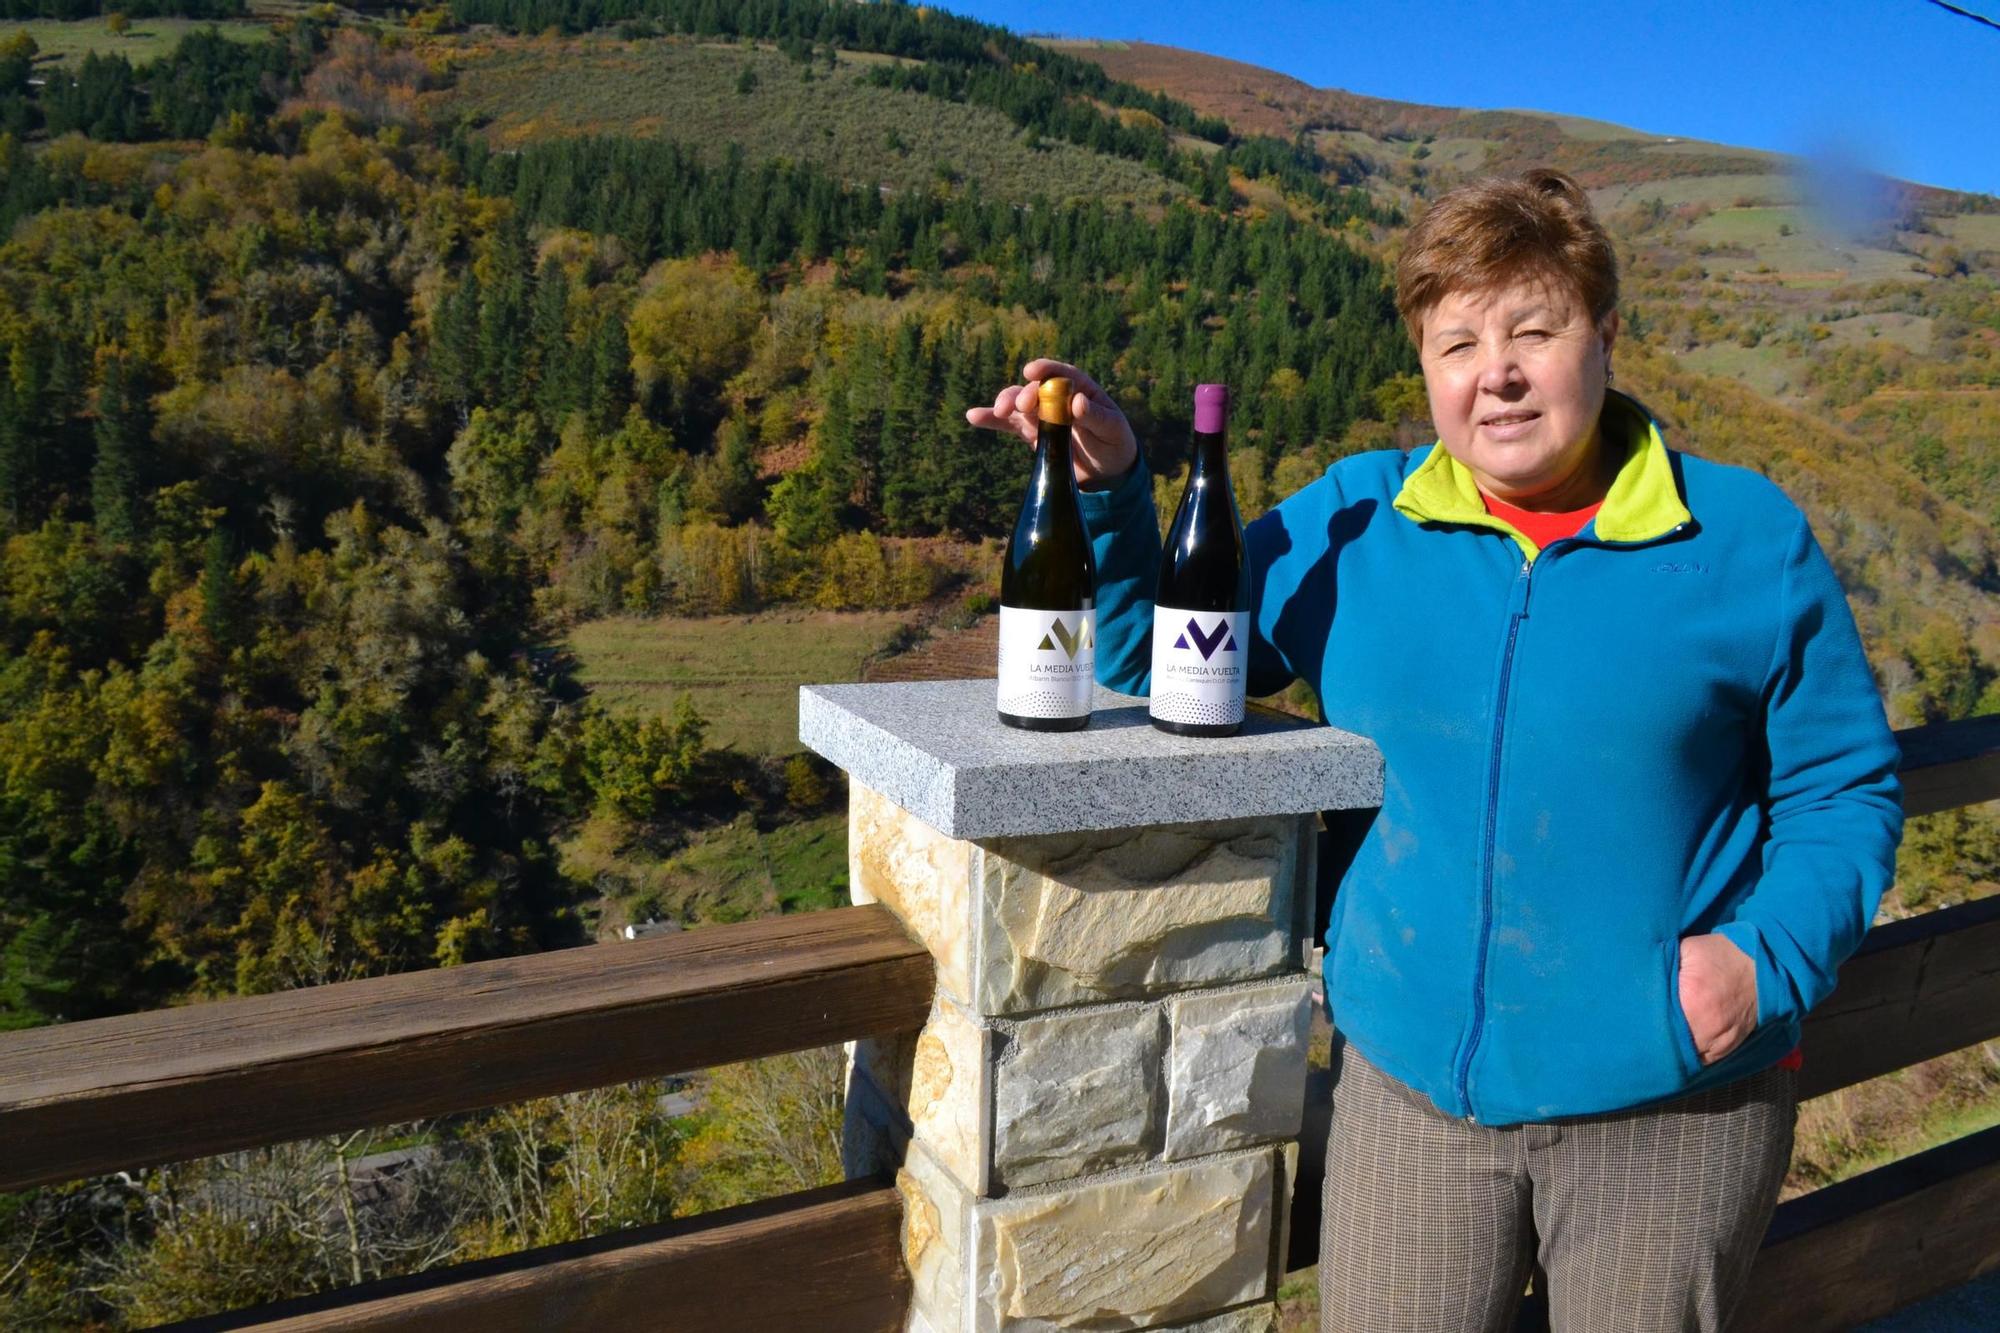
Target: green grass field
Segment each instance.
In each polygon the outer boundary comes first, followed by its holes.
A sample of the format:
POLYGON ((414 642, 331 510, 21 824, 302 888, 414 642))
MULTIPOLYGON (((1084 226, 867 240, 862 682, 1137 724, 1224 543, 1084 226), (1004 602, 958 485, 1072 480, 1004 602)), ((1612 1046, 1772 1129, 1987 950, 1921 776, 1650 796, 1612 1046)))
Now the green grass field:
POLYGON ((1685 233, 1688 243, 1746 248, 1751 257, 1705 256, 1701 261, 1710 273, 1718 275, 1766 269, 1780 275, 1785 285, 1828 285, 1888 280, 1917 280, 1912 270, 1912 255, 1851 243, 1826 233, 1805 209, 1789 205, 1724 208, 1699 221, 1685 233))
POLYGON ((797 691, 800 684, 856 681, 863 659, 882 648, 912 617, 906 613, 783 610, 744 616, 648 619, 612 618, 583 623, 573 630, 568 641, 579 662, 578 680, 611 707, 665 711, 679 693, 688 692, 709 722, 711 743, 759 754, 783 754, 797 751, 797 691))
POLYGON ((1670 206, 1694 203, 1705 203, 1718 208, 1728 208, 1739 198, 1771 203, 1783 203, 1797 199, 1797 188, 1788 177, 1776 174, 1730 174, 1696 177, 1680 177, 1623 185, 1608 186, 1590 192, 1593 204, 1601 214, 1607 214, 1643 200, 1656 198, 1670 206))
POLYGON ((0 23, 0 38, 25 28, 38 45, 37 67, 78 64, 88 53, 121 54, 134 66, 154 60, 168 53, 186 33, 213 26, 230 39, 248 43, 264 40, 270 28, 258 22, 220 22, 174 18, 135 18, 128 32, 116 36, 107 31, 102 17, 66 22, 39 20, 0 23))
POLYGON ((625 924, 665 918, 687 924, 723 923, 843 906, 848 902, 847 818, 843 812, 796 819, 761 832, 749 816, 693 836, 691 843, 663 859, 639 849, 611 846, 606 826, 590 822, 562 845, 565 872, 595 881, 604 895, 587 913, 594 927, 609 935, 625 924))
POLYGON ((1937 219, 1935 225, 1960 247, 2000 252, 2000 214, 1960 214, 1937 219))
POLYGON ((1780 348, 1769 344, 1747 349, 1735 343, 1720 343, 1703 346, 1678 354, 1677 360, 1686 368, 1705 374, 1737 380, 1767 397, 1777 399, 1793 391, 1805 368, 1803 363, 1788 358, 1780 348))
MULTIPOLYGON (((709 742, 760 755, 797 752, 797 693, 799 685, 857 680, 864 659, 884 647, 913 618, 911 613, 875 612, 840 613, 792 609, 734 616, 642 619, 608 618, 577 625, 566 644, 578 659, 578 678, 597 698, 617 709, 664 711, 685 691, 710 722, 709 742)), ((847 846, 844 814, 797 819, 761 831, 749 817, 697 834, 689 844, 664 858, 625 845, 617 823, 591 820, 563 845, 565 872, 602 884, 605 926, 656 916, 691 922, 731 921, 843 905, 847 900, 847 846)))
POLYGON ((999 111, 865 85, 863 58, 843 55, 838 69, 805 68, 770 49, 660 38, 626 42, 606 38, 500 43, 466 38, 441 41, 437 49, 460 51, 455 87, 435 96, 446 115, 467 112, 489 118, 487 132, 497 144, 512 147, 534 138, 597 132, 663 137, 704 145, 740 144, 751 162, 781 157, 812 164, 845 181, 879 182, 900 189, 925 189, 945 179, 976 181, 987 196, 1023 200, 1041 191, 1057 199, 1088 196, 1149 202, 1185 192, 1139 164, 1049 140, 1031 149, 1018 128, 999 111), (739 91, 747 70, 755 87, 739 91))
POLYGON ((843 812, 786 824, 761 833, 746 819, 710 832, 665 861, 651 865, 635 877, 640 887, 623 901, 623 910, 629 918, 670 917, 688 923, 720 923, 843 906, 848 902, 847 821, 843 812))
POLYGON ((791 823, 761 834, 745 821, 709 835, 668 861, 663 868, 664 887, 711 920, 747 919, 779 912, 811 911, 846 905, 848 880, 846 815, 835 814, 791 823))
POLYGON ((1497 145, 1496 141, 1483 139, 1441 137, 1427 144, 1431 165, 1469 173, 1479 171, 1484 165, 1490 153, 1497 145))
POLYGON ((1933 321, 1930 317, 1891 312, 1858 315, 1830 322, 1826 326, 1830 335, 1828 341, 1836 346, 1862 345, 1879 341, 1895 343, 1920 356, 1927 355, 1930 349, 1933 321))
POLYGON ((1688 236, 1693 241, 1715 244, 1761 245, 1789 239, 1789 234, 1804 231, 1808 226, 1803 210, 1793 205, 1762 205, 1758 206, 1725 208, 1706 217, 1689 229, 1688 236))
MULTIPOLYGON (((1514 114, 1532 116, 1552 122, 1558 126, 1568 138, 1590 142, 1638 141, 1657 141, 1660 137, 1619 125, 1572 115, 1545 112, 1527 108, 1510 108, 1514 114)), ((1690 140, 1682 142, 1689 144, 1696 143, 1690 140)))

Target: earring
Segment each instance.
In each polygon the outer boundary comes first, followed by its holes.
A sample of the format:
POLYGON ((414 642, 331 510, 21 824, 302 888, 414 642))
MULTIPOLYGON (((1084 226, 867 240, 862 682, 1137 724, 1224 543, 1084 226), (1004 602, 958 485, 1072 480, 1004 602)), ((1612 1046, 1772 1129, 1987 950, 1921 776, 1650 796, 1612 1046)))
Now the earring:
POLYGON ((1613 369, 1607 366, 1606 373, 1606 382, 1607 386, 1613 383, 1615 376, 1613 369))

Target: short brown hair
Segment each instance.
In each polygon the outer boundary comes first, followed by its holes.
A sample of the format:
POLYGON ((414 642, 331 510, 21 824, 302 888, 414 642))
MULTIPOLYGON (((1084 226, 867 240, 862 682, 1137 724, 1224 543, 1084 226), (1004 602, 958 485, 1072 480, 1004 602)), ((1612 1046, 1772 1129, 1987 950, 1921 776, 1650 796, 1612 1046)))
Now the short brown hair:
POLYGON ((1486 177, 1453 189, 1436 200, 1410 232, 1397 267, 1396 305, 1414 342, 1421 342, 1422 318, 1451 293, 1496 291, 1520 281, 1545 281, 1585 304, 1594 322, 1601 322, 1617 305, 1616 255, 1582 188, 1567 174, 1548 168, 1532 168, 1515 177, 1486 177))

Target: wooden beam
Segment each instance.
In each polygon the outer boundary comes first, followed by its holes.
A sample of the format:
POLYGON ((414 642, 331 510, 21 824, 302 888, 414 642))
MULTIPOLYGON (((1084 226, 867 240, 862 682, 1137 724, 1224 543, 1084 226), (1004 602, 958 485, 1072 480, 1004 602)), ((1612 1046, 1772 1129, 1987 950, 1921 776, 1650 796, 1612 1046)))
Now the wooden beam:
POLYGON ((688 1219, 359 1286, 313 1297, 172 1325, 167 1333, 222 1333, 239 1329, 265 1333, 319 1333, 364 1329, 377 1333, 550 1333, 637 1329, 759 1333, 900 1330, 911 1294, 901 1252, 901 1202, 893 1186, 864 1179, 688 1219))
POLYGON ((247 998, 232 999, 0 1035, 0 1191, 666 1074, 922 1026, 934 984, 932 961, 883 908, 872 904, 247 998))
POLYGON ((1922 815, 2000 798, 2000 715, 1927 725, 1895 733, 1904 753, 1901 767, 1906 815, 1922 815))
POLYGON ((1991 897, 1881 925, 1871 930, 1860 950, 1842 966, 1834 993, 1808 1016, 1803 1028, 1800 1096, 1806 1099, 2000 1036, 2000 897, 1991 897))
POLYGON ((1781 1204, 1753 1270, 1745 1302, 1731 1328, 1739 1333, 1811 1333, 1847 1329, 2000 1268, 2000 1127, 1992 1128, 1781 1204))

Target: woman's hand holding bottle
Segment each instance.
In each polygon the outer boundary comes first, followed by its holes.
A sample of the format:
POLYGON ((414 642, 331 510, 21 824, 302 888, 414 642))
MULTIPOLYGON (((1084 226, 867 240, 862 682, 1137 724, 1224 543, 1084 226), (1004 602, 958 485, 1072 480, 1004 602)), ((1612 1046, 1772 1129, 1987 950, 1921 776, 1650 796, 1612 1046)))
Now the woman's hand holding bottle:
POLYGON ((1131 470, 1137 460, 1137 441, 1125 416, 1108 394, 1086 373, 1070 364, 1041 357, 1022 367, 1026 385, 1011 385, 997 392, 991 408, 975 407, 966 410, 967 421, 973 426, 1014 434, 1033 447, 1039 432, 1039 388, 1044 379, 1068 378, 1077 390, 1072 396, 1073 470, 1079 487, 1099 490, 1116 482, 1131 470))

